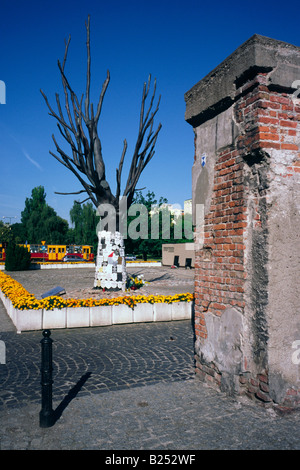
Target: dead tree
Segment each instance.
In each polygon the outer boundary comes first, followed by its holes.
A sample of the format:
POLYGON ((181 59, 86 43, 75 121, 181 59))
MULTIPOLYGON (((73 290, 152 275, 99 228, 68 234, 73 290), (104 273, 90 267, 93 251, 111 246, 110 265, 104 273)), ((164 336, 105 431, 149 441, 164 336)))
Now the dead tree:
POLYGON ((155 116, 159 110, 160 96, 154 109, 154 103, 156 91, 156 79, 154 83, 153 92, 147 108, 146 103, 150 91, 151 75, 144 84, 142 96, 138 134, 137 139, 125 188, 121 196, 121 179, 124 159, 127 149, 127 141, 124 140, 123 149, 116 173, 116 191, 114 195, 106 178, 104 160, 103 160, 101 143, 98 132, 98 125, 104 98, 110 79, 109 70, 102 87, 98 103, 96 109, 90 101, 91 70, 90 35, 90 15, 85 23, 87 35, 87 57, 86 90, 79 99, 73 90, 65 73, 65 68, 71 36, 65 42, 65 49, 63 62, 58 61, 64 93, 65 109, 67 120, 64 116, 59 95, 56 93, 57 112, 53 109, 43 91, 41 92, 49 109, 49 114, 56 119, 59 131, 64 140, 69 144, 71 153, 67 154, 58 143, 54 135, 52 136, 56 149, 56 153, 50 152, 56 159, 76 176, 83 188, 77 192, 71 193, 56 193, 60 194, 75 194, 86 193, 88 197, 79 203, 91 200, 97 208, 102 204, 111 204, 115 209, 117 215, 116 224, 117 231, 119 226, 119 198, 126 195, 128 207, 131 205, 138 181, 143 171, 152 158, 155 152, 155 146, 161 127, 160 123, 155 131, 153 129, 155 116))

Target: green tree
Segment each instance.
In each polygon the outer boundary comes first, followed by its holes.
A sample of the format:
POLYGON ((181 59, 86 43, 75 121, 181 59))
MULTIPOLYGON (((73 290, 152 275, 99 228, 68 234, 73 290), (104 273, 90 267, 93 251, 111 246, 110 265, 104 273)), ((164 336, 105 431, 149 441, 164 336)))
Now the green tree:
POLYGON ((25 203, 25 207, 23 211, 21 213, 21 222, 24 226, 26 230, 28 225, 34 211, 40 212, 42 209, 46 204, 46 194, 43 186, 39 186, 32 189, 31 198, 26 198, 25 203))
POLYGON ((39 244, 43 239, 48 244, 65 243, 65 239, 68 229, 68 225, 67 221, 58 216, 55 210, 46 203, 46 194, 43 186, 39 186, 32 189, 31 198, 26 198, 25 203, 25 207, 21 214, 21 222, 24 228, 23 235, 25 235, 27 242, 33 244, 39 244))
MULTIPOLYGON (((192 223, 191 216, 183 215, 176 216, 169 210, 167 199, 161 196, 158 201, 154 193, 149 191, 145 197, 140 190, 136 195, 133 204, 141 204, 147 208, 148 217, 147 224, 143 227, 137 228, 141 235, 135 240, 129 237, 125 240, 126 253, 133 253, 137 255, 142 255, 145 260, 149 256, 156 257, 160 257, 162 252, 162 244, 171 243, 181 243, 193 241, 192 223), (155 230, 156 238, 151 238, 151 227, 154 226, 155 230)), ((128 216, 127 220, 128 228, 134 220, 136 216, 128 216)))
POLYGON ((11 229, 14 237, 15 242, 19 244, 25 244, 26 238, 26 234, 24 225, 21 223, 16 223, 11 225, 11 229))
POLYGON ((13 232, 10 225, 8 224, 6 224, 1 221, 0 222, 0 243, 6 242, 10 242, 12 241, 14 237, 13 232))
POLYGON ((82 205, 74 201, 74 203, 70 211, 70 216, 71 222, 74 226, 73 232, 74 242, 76 244, 81 244, 83 236, 83 222, 82 211, 83 213, 82 205))
POLYGON ((83 244, 93 245, 98 243, 98 239, 96 231, 96 228, 100 218, 97 214, 95 209, 92 203, 88 203, 83 205, 82 209, 83 225, 83 244))
POLYGON ((68 229, 68 222, 57 215, 55 211, 51 207, 47 206, 42 210, 42 216, 44 219, 44 221, 42 229, 44 233, 44 240, 46 240, 48 244, 66 244, 66 236, 68 229))
POLYGON ((70 217, 71 221, 74 226, 73 233, 74 243, 81 245, 90 245, 94 247, 94 252, 96 252, 98 243, 98 239, 97 235, 96 230, 97 225, 100 219, 92 203, 87 203, 82 205, 75 201, 70 211, 70 217))
MULTIPOLYGON (((132 253, 143 256, 144 260, 149 256, 161 256, 161 246, 164 241, 163 239, 162 226, 162 212, 169 210, 163 206, 168 202, 166 198, 162 197, 157 200, 154 192, 148 191, 145 197, 141 191, 137 192, 133 201, 133 204, 140 204, 146 207, 148 216, 146 225, 139 227, 140 235, 139 239, 133 239, 129 237, 125 240, 126 254, 132 253), (159 220, 158 219, 159 227, 159 238, 155 239, 151 238, 151 226, 153 214, 152 213, 153 206, 161 208, 158 214, 159 220)), ((128 216, 127 221, 128 228, 134 220, 136 216, 128 216)))
POLYGON ((5 269, 8 271, 18 271, 25 270, 29 269, 30 265, 30 260, 31 256, 26 247, 17 245, 14 241, 10 241, 6 250, 5 269))

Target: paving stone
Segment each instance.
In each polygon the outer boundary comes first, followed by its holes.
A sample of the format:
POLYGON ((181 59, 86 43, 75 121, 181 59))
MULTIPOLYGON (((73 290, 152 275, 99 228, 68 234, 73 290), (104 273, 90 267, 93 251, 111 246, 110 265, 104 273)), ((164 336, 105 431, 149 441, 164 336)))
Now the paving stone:
MULTIPOLYGON (((193 328, 190 320, 110 326, 105 327, 53 330, 53 407, 58 415, 54 427, 43 429, 39 427, 39 414, 41 406, 40 375, 40 350, 41 332, 25 332, 18 335, 9 321, 2 303, 0 301, 0 339, 6 343, 6 364, 0 364, 0 450, 102 450, 99 459, 119 450, 162 452, 173 453, 178 450, 196 454, 198 467, 202 462, 197 450, 300 450, 300 413, 279 414, 272 408, 265 409, 242 397, 229 397, 202 384, 194 375, 194 339, 193 328)), ((42 284, 33 288, 43 290, 48 281, 43 269, 42 284)), ((26 277, 23 272, 18 275, 25 284, 26 277)), ((37 279, 29 275, 28 285, 37 279)), ((70 277, 70 282, 74 282, 74 271, 70 277)), ((55 283, 62 285, 61 278, 55 283)))

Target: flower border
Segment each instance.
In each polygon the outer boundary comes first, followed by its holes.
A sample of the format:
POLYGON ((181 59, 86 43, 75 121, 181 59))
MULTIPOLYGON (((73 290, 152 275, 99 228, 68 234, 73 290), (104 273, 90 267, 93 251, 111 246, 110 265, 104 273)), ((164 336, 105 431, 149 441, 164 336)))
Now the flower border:
POLYGON ((2 292, 12 303, 13 307, 19 310, 37 310, 42 309, 49 310, 66 308, 87 307, 126 305, 132 308, 139 303, 151 303, 149 304, 160 303, 189 302, 194 300, 194 294, 189 293, 185 293, 173 295, 151 295, 147 296, 143 295, 128 295, 111 298, 95 299, 90 298, 88 299, 63 299, 58 296, 51 296, 40 300, 36 299, 34 295, 29 293, 21 284, 8 275, 0 271, 0 288, 2 292))

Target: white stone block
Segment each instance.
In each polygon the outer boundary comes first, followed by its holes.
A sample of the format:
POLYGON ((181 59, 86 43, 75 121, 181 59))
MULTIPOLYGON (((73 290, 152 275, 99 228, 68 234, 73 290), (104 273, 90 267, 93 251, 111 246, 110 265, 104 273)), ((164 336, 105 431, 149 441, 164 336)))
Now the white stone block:
POLYGON ((155 303, 154 306, 154 321, 171 321, 172 317, 172 304, 162 303, 155 303))
POLYGON ((15 324, 17 316, 17 312, 19 310, 15 308, 12 303, 8 298, 7 300, 7 312, 13 323, 15 324))
POLYGON ((5 307, 8 314, 9 316, 10 314, 9 310, 11 302, 9 299, 7 299, 9 298, 4 296, 3 301, 3 303, 5 307))
POLYGON ((133 309, 131 308, 126 305, 120 304, 122 305, 116 305, 112 306, 112 324, 132 323, 133 321, 133 309))
POLYGON ((102 326, 111 325, 112 323, 112 306, 99 306, 95 307, 91 307, 90 310, 90 325, 91 327, 96 326, 102 326))
POLYGON ((150 303, 138 303, 138 304, 134 306, 133 313, 133 321, 136 322, 152 322, 154 319, 154 305, 150 303))
POLYGON ((173 302, 171 305, 171 310, 172 320, 179 320, 190 319, 191 317, 191 312, 192 302, 173 302))
POLYGON ((67 308, 67 322, 66 327, 69 328, 84 327, 88 327, 90 323, 90 308, 88 307, 73 307, 75 308, 69 307, 71 308, 67 308))
POLYGON ((48 310, 44 309, 43 316, 43 329, 51 329, 66 328, 66 322, 67 308, 64 308, 60 309, 56 308, 52 310, 48 310))
POLYGON ((24 331, 37 330, 41 330, 42 328, 42 323, 43 311, 44 310, 41 309, 37 310, 16 310, 16 321, 15 325, 17 329, 18 332, 24 331))

